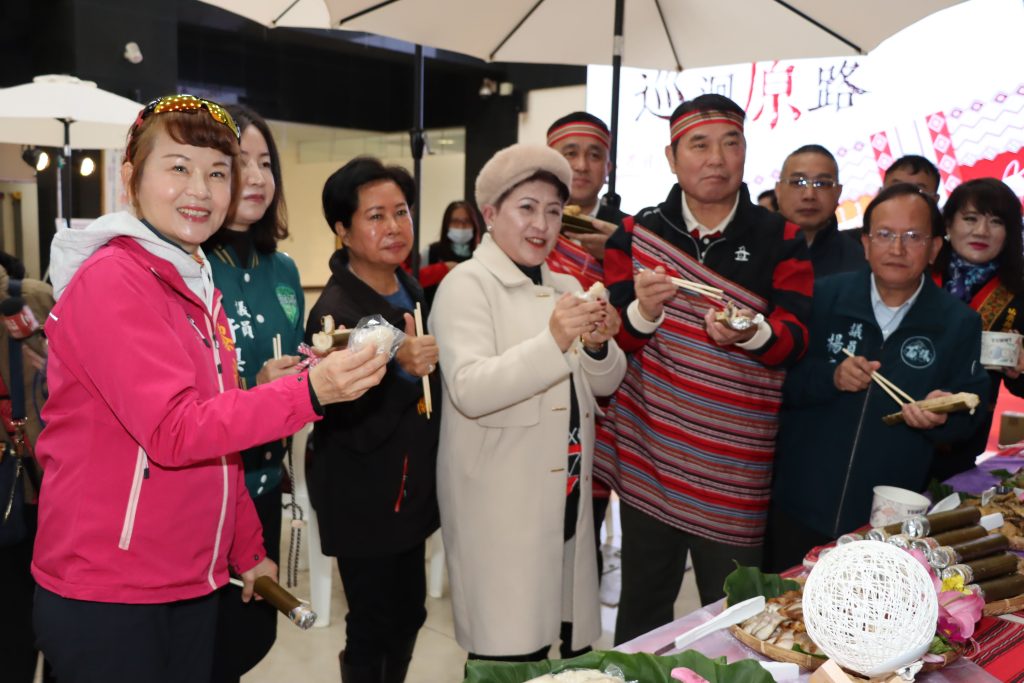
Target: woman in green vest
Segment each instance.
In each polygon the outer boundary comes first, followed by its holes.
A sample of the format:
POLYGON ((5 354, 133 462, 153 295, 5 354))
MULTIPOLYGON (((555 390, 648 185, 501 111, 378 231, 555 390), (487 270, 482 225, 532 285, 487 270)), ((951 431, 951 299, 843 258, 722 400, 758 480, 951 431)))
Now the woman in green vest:
MULTIPOLYGON (((297 267, 291 258, 277 249, 278 242, 288 237, 279 155, 268 125, 258 114, 243 106, 227 107, 240 128, 242 191, 233 217, 203 245, 212 267, 215 286, 223 293, 223 305, 235 344, 239 386, 245 390, 283 375, 299 373, 297 349, 302 340, 304 325, 304 300, 297 267), (282 357, 274 359, 274 347, 279 336, 282 357)), ((242 603, 235 587, 229 585, 221 591, 213 679, 214 683, 236 682, 265 656, 276 639, 276 612, 264 602, 242 603)), ((263 538, 268 557, 279 564, 282 510, 282 465, 289 443, 284 439, 242 451, 246 483, 263 527, 263 538)))

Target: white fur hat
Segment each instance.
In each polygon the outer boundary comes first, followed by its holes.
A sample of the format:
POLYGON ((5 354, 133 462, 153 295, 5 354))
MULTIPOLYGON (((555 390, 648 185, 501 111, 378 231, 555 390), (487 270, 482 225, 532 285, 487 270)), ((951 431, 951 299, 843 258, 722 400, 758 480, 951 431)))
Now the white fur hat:
POLYGON ((549 147, 537 144, 515 144, 498 151, 483 167, 476 178, 475 189, 475 196, 478 207, 482 208, 486 204, 493 204, 506 192, 539 171, 546 171, 554 175, 567 189, 571 187, 572 170, 568 162, 560 153, 549 147))

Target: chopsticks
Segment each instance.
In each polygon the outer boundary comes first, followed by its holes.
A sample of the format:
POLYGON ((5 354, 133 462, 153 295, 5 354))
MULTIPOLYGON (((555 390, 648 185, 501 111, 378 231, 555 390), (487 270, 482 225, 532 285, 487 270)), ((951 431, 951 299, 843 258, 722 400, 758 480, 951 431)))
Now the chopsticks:
POLYGON ((273 343, 273 359, 279 359, 283 356, 282 349, 282 340, 280 334, 276 334, 272 341, 273 343))
MULTIPOLYGON (((685 290, 717 300, 721 300, 724 295, 724 291, 720 289, 701 283, 673 276, 669 276, 670 281, 678 287, 685 290)), ((642 267, 638 272, 644 271, 642 267)))
MULTIPOLYGON (((432 401, 429 378, 429 374, 421 377, 424 396, 424 400, 427 420, 429 420, 432 412, 432 401)), ((421 337, 424 333, 421 304, 417 301, 414 313, 416 335, 421 337)))
MULTIPOLYGON (((876 371, 871 374, 871 379, 877 383, 897 404, 901 406, 905 403, 914 403, 915 401, 912 397, 876 371)), ((845 355, 852 358, 856 356, 848 348, 841 349, 845 355)))
POLYGON ((716 299, 722 299, 724 294, 723 290, 696 282, 687 280, 681 278, 670 276, 670 281, 678 287, 686 290, 716 299))

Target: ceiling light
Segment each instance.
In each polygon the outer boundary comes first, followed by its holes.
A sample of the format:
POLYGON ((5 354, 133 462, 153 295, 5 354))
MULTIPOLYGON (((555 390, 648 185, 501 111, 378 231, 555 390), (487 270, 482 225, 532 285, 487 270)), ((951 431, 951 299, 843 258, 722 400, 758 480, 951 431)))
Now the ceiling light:
POLYGON ((32 146, 23 148, 22 158, 28 165, 33 167, 38 171, 43 171, 49 166, 50 160, 49 155, 44 151, 32 146))
POLYGON ((95 168, 95 164, 91 157, 86 156, 81 160, 79 172, 81 176, 90 176, 94 172, 95 168))

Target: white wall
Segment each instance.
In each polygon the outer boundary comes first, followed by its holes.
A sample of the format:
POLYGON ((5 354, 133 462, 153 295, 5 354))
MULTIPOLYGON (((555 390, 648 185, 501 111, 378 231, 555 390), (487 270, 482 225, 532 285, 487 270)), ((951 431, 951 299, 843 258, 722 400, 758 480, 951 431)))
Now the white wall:
POLYGON ((14 254, 14 206, 11 195, 21 193, 22 241, 22 258, 30 277, 39 278, 39 255, 40 251, 38 236, 38 197, 34 170, 24 163, 21 157, 21 149, 19 145, 0 144, 0 191, 5 195, 0 206, 3 213, 3 248, 9 253, 14 254))
POLYGON ((580 85, 529 91, 527 95, 526 111, 520 114, 519 121, 518 141, 522 143, 545 144, 548 127, 556 120, 569 113, 586 109, 586 85, 580 85))
MULTIPOLYGON (((330 275, 328 261, 335 248, 334 237, 323 216, 321 194, 325 180, 354 155, 339 155, 334 153, 335 147, 347 149, 355 146, 359 137, 376 134, 270 121, 282 161, 282 173, 288 210, 290 238, 280 245, 297 263, 304 288, 314 291, 325 284, 330 275), (316 145, 316 151, 325 150, 322 155, 310 152, 310 144, 316 145)), ((464 154, 440 154, 426 156, 422 161, 421 216, 421 243, 424 247, 440 235, 440 224, 444 210, 450 201, 463 198, 464 154)), ((388 164, 398 164, 412 171, 412 157, 383 156, 382 160, 388 164)))

